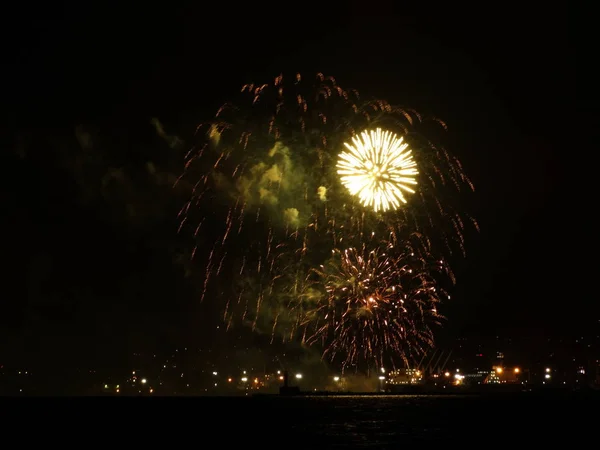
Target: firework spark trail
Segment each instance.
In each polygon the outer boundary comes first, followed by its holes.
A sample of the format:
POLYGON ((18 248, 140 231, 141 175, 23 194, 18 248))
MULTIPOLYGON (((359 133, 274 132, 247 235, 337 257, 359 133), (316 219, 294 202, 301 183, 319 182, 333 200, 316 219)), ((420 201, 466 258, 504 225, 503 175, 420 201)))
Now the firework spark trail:
POLYGON ((342 251, 335 251, 331 260, 319 269, 314 269, 314 283, 324 287, 325 293, 318 305, 309 313, 304 325, 314 330, 307 338, 307 344, 319 343, 325 348, 324 356, 334 361, 339 358, 345 367, 374 362, 381 366, 410 362, 433 343, 432 326, 440 323, 442 318, 437 309, 438 304, 449 294, 439 286, 438 275, 449 275, 447 263, 419 253, 422 249, 409 245, 399 248, 390 243, 381 243, 386 246, 372 249, 365 245, 361 249, 349 248, 342 251))
MULTIPOLYGON (((347 248, 360 248, 369 239, 383 239, 398 243, 418 234, 426 244, 428 253, 450 254, 458 250, 464 254, 464 235, 473 219, 461 216, 443 196, 448 189, 473 189, 458 160, 441 147, 435 145, 419 131, 431 122, 445 130, 446 124, 435 119, 426 119, 414 110, 395 107, 382 100, 363 100, 356 90, 342 89, 333 78, 318 74, 315 79, 304 79, 299 75, 289 79, 279 76, 270 84, 244 85, 238 101, 223 105, 212 120, 197 127, 199 145, 187 156, 184 175, 194 187, 191 197, 179 213, 180 228, 194 230, 196 255, 210 254, 204 263, 204 281, 201 298, 219 302, 218 292, 225 292, 223 302, 229 327, 238 318, 260 329, 277 330, 285 325, 287 335, 321 336, 335 328, 313 323, 311 332, 305 318, 311 314, 316 318, 316 287, 307 281, 312 268, 329 260, 332 251, 347 248), (383 190, 367 209, 368 197, 358 198, 351 194, 338 174, 341 153, 346 143, 363 131, 377 128, 389 131, 390 135, 367 133, 362 141, 394 149, 385 160, 383 151, 372 155, 388 167, 391 161, 409 171, 393 181, 396 188, 417 190, 402 200, 399 194, 385 197, 389 191, 383 190), (268 324, 261 326, 261 320, 270 320, 268 324), (412 182, 418 174, 418 185, 412 182)), ((373 354, 383 343, 426 342, 427 332, 412 335, 406 331, 367 344, 373 354)), ((344 352, 340 344, 350 345, 350 327, 338 327, 338 337, 328 354, 344 352)), ((379 326, 372 322, 367 329, 376 335, 379 326)))

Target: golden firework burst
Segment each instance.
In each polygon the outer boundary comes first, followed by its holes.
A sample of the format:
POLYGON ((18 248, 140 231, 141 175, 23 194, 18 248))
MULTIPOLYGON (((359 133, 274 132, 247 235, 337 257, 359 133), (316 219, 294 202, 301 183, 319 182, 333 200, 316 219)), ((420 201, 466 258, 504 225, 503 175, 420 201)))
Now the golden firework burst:
POLYGON ((375 212, 399 208, 403 204, 407 203, 405 193, 415 193, 412 187, 417 184, 416 177, 418 173, 412 153, 403 137, 378 128, 374 130, 367 130, 352 138, 352 144, 344 143, 347 150, 340 153, 337 166, 341 181, 351 194, 357 196, 363 206, 373 208, 375 212))

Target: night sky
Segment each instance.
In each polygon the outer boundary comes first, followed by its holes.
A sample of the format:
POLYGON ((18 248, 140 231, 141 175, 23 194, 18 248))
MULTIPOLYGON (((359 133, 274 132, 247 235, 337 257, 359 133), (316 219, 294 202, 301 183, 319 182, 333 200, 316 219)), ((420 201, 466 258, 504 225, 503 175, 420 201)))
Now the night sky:
POLYGON ((89 7, 21 14, 6 31, 11 47, 4 57, 9 101, 3 100, 13 148, 3 165, 2 196, 7 220, 2 238, 6 278, 0 316, 4 349, 13 358, 41 358, 43 344, 67 358, 72 355, 91 360, 118 349, 173 345, 203 339, 211 306, 198 306, 198 284, 183 276, 184 266, 177 258, 187 244, 177 235, 175 215, 182 200, 163 182, 150 183, 142 171, 148 161, 172 175, 181 172, 183 154, 170 149, 151 126, 151 118, 158 118, 168 133, 189 140, 197 121, 208 118, 246 82, 270 80, 281 72, 333 75, 341 85, 439 116, 448 123, 450 150, 459 156, 477 188, 473 208, 483 231, 467 241, 468 258, 457 267, 458 283, 451 303, 445 306, 447 339, 464 334, 553 335, 587 332, 599 319, 597 302, 593 304, 579 275, 578 243, 572 237, 582 213, 571 207, 560 155, 576 89, 565 20, 561 11, 515 10, 474 11, 466 8, 394 11, 386 2, 368 2, 368 8, 354 6, 298 12, 295 5, 264 8, 255 5, 235 12, 192 6, 109 10, 89 7), (85 153, 81 150, 82 129, 93 144, 85 153))

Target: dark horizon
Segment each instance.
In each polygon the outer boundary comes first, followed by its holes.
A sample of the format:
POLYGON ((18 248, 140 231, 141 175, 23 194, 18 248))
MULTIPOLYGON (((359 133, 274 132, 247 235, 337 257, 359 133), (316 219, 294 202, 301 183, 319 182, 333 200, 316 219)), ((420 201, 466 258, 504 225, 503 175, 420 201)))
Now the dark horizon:
POLYGON ((472 210, 482 231, 467 237, 467 258, 456 265, 457 284, 442 311, 448 319, 439 334, 441 345, 449 345, 461 336, 554 338, 598 333, 600 308, 566 265, 579 264, 579 245, 569 244, 582 214, 565 206, 571 195, 564 179, 564 134, 557 125, 573 106, 576 88, 574 63, 566 24, 560 11, 495 11, 494 16, 479 20, 460 10, 414 11, 400 16, 384 1, 379 15, 361 16, 358 5, 351 6, 353 18, 322 22, 285 17, 263 23, 245 18, 218 25, 223 16, 190 6, 179 11, 120 10, 118 14, 101 10, 53 11, 52 22, 42 16, 14 22, 22 30, 5 59, 11 89, 6 103, 13 150, 7 157, 3 194, 7 207, 4 246, 10 265, 2 311, 2 335, 8 360, 26 361, 30 349, 47 346, 67 360, 87 348, 110 361, 112 352, 184 345, 205 340, 217 324, 211 304, 198 305, 198 283, 183 276, 185 267, 178 260, 190 244, 177 233, 176 215, 182 199, 166 185, 183 169, 183 150, 171 150, 150 122, 157 118, 168 135, 176 136, 189 146, 196 123, 209 118, 247 82, 267 82, 282 72, 333 75, 342 86, 439 116, 448 124, 449 150, 460 158, 476 187, 472 210), (145 170, 151 161, 166 178, 149 182, 145 170), (90 150, 82 150, 82 139, 91 139, 90 150))

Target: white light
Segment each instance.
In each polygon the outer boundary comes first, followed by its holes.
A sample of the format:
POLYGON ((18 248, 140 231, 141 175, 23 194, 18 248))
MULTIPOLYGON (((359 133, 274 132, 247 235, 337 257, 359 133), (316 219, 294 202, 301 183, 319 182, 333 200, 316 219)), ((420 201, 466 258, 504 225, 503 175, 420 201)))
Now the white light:
POLYGON ((403 137, 379 128, 375 130, 364 131, 358 136, 352 137, 352 144, 345 143, 346 151, 340 153, 337 166, 342 183, 352 195, 356 195, 364 206, 373 208, 375 212, 399 208, 401 204, 406 203, 405 193, 415 193, 412 187, 417 184, 416 177, 418 173, 414 159, 408 146, 403 137))
POLYGON ((144 379, 141 380, 141 383, 144 384, 148 381, 144 378, 144 379))
POLYGON ((303 375, 302 377, 302 374, 297 374, 294 376, 298 379, 302 379, 303 375))

